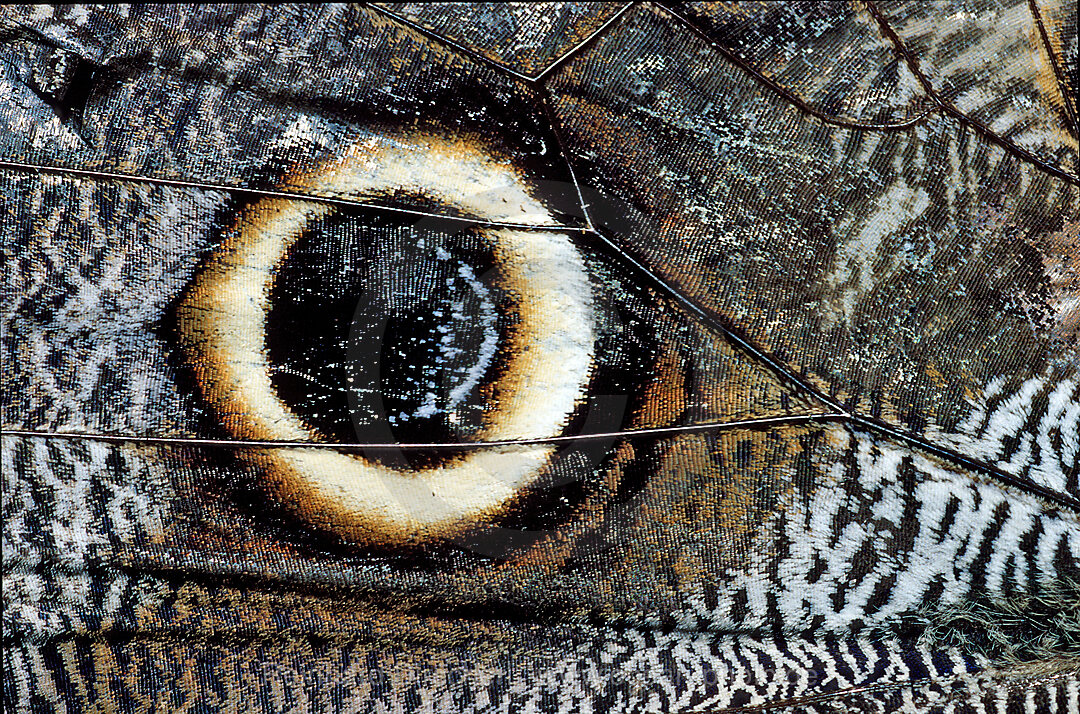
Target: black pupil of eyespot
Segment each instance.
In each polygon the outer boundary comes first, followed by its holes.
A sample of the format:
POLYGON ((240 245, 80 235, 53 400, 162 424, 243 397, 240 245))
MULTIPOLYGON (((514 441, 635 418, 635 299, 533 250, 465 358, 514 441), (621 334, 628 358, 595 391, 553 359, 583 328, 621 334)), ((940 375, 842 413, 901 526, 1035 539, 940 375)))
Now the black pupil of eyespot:
POLYGON ((274 278, 266 335, 272 382, 281 398, 298 417, 332 441, 367 443, 461 442, 475 440, 484 423, 486 393, 498 372, 503 339, 512 319, 489 246, 474 232, 446 222, 427 221, 419 226, 379 214, 338 213, 314 223, 299 237, 274 278))

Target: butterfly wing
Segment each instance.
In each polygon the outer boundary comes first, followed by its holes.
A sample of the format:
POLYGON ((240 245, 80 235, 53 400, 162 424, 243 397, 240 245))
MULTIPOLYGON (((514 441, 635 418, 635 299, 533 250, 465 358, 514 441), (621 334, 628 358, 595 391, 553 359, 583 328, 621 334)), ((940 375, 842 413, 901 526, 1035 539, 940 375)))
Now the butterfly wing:
MULTIPOLYGON (((287 8, 15 8, 4 11, 4 389, 3 395, 5 706, 17 711, 263 708, 267 710, 672 711, 772 706, 795 710, 1044 707, 1075 708, 1078 509, 1077 244, 1074 8, 1067 3, 932 4, 580 4, 287 8), (493 518, 405 548, 342 530, 280 483, 280 464, 237 442, 255 405, 225 416, 208 360, 185 348, 193 286, 243 244, 248 217, 306 202, 349 216, 348 229, 288 251, 266 300, 312 310, 267 312, 266 324, 311 347, 273 363, 322 381, 325 300, 343 285, 304 277, 362 263, 392 283, 396 260, 415 284, 427 254, 363 253, 365 246, 471 245, 445 222, 464 216, 479 236, 512 222, 533 239, 556 228, 587 272, 595 338, 589 387, 567 428, 578 433, 675 429, 561 445, 540 479, 493 518), (365 146, 381 167, 403 145, 428 177, 469 155, 543 203, 544 212, 480 215, 468 186, 359 193, 311 178, 365 146)), ((332 443, 332 428, 312 415, 349 395, 336 381, 326 391, 276 382, 286 406, 332 443)))

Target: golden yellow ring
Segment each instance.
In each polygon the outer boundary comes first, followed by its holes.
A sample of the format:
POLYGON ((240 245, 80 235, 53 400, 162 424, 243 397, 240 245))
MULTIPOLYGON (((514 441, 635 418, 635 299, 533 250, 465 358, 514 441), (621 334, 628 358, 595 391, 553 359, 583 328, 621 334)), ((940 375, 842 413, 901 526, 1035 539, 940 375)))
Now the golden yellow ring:
MULTIPOLYGON (((477 449, 438 466, 415 470, 395 469, 361 456, 324 449, 286 448, 253 452, 246 457, 257 462, 280 500, 308 521, 360 544, 387 546, 424 543, 449 537, 495 517, 540 476, 555 450, 550 445, 477 449)), ((337 210, 331 206, 303 200, 264 199, 244 210, 235 228, 206 263, 179 305, 181 341, 204 395, 230 433, 240 439, 319 441, 320 437, 287 407, 272 386, 265 339, 271 289, 276 271, 308 224, 337 210)), ((483 440, 541 438, 558 434, 572 415, 591 378, 595 340, 592 292, 584 260, 567 235, 553 231, 483 228, 518 312, 505 373, 498 386, 499 398, 480 435, 483 440)), ((555 225, 555 219, 529 192, 515 170, 464 140, 410 135, 355 144, 341 158, 297 179, 293 184, 313 193, 361 199, 406 194, 428 197, 469 216, 488 221, 555 225)))

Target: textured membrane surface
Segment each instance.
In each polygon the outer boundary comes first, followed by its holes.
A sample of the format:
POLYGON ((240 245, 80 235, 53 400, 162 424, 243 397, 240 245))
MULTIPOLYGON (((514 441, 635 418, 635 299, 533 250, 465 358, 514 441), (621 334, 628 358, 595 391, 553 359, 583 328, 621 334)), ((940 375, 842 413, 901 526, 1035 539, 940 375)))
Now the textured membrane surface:
POLYGON ((1053 0, 943 0, 939 2, 413 3, 319 6, 8 6, 0 10, 0 152, 4 709, 13 712, 1000 712, 1080 712, 1080 192, 1078 188, 1076 3, 1053 0))

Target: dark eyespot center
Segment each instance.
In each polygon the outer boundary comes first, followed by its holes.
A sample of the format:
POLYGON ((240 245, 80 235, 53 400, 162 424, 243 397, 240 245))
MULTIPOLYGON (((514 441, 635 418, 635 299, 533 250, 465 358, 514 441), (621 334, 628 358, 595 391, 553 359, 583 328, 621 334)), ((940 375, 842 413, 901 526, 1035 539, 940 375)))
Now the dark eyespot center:
POLYGON ((506 334, 514 315, 511 302, 499 284, 499 273, 490 247, 478 235, 456 223, 427 221, 430 225, 416 227, 414 219, 342 212, 315 222, 297 241, 275 278, 271 294, 267 342, 274 387, 298 416, 329 439, 362 443, 464 442, 477 439, 490 403, 489 390, 499 371, 506 334))

